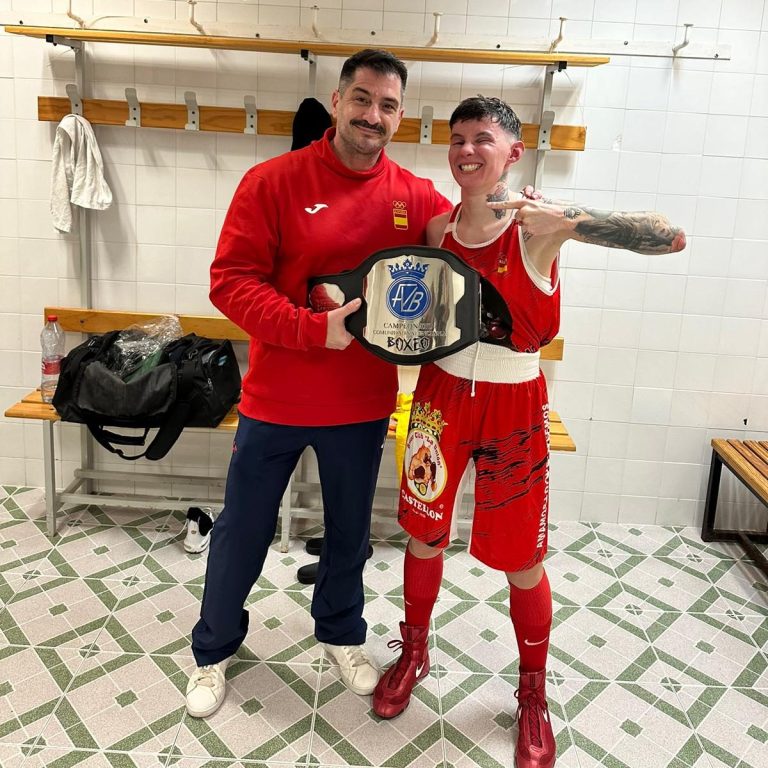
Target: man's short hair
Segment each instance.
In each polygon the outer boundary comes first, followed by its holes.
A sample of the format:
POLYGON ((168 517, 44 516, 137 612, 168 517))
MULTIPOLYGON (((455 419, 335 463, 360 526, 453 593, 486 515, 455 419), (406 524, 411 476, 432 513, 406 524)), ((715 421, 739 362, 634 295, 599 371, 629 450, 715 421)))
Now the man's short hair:
POLYGON ((464 121, 488 119, 499 124, 502 129, 516 140, 521 140, 521 123, 513 109, 504 101, 495 97, 486 97, 479 95, 464 100, 454 109, 449 121, 449 127, 453 128, 455 123, 464 121))
POLYGON ((357 71, 362 68, 370 69, 381 75, 395 75, 401 80, 401 94, 405 93, 408 74, 405 64, 399 59, 389 52, 381 49, 364 49, 354 54, 346 60, 342 67, 340 77, 338 90, 342 94, 353 80, 357 71))

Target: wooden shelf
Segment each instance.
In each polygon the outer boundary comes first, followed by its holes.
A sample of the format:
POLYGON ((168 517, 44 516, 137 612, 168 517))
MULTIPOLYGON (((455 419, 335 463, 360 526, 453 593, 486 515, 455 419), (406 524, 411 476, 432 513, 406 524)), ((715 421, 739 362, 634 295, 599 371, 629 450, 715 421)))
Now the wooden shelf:
MULTIPOLYGON (((141 102, 141 127, 184 129, 187 122, 187 110, 185 104, 141 102)), ((199 130, 210 131, 242 133, 246 124, 246 109, 222 107, 199 106, 199 130)), ((130 115, 127 101, 95 99, 82 99, 83 115, 91 124, 123 126, 130 115)), ((294 112, 258 109, 257 114, 257 131, 258 135, 291 136, 294 112)), ((583 151, 586 138, 586 127, 574 125, 553 125, 550 135, 551 149, 583 151)), ((72 111, 69 98, 38 96, 38 119, 42 121, 57 122, 72 111)), ((393 140, 397 142, 420 143, 421 121, 417 118, 404 118, 393 140)), ((432 144, 448 144, 450 133, 447 120, 433 120, 432 144)), ((530 147, 535 147, 538 138, 539 124, 523 124, 523 141, 530 147)))
MULTIPOLYGON (((308 49, 317 55, 347 57, 364 47, 364 44, 333 43, 316 40, 287 40, 203 35, 199 34, 177 34, 22 26, 5 26, 6 33, 41 38, 51 35, 86 42, 117 43, 263 52, 272 53, 299 54, 308 49)), ((606 56, 558 53, 526 52, 495 49, 470 49, 402 46, 381 46, 402 60, 436 62, 531 65, 544 65, 564 62, 573 67, 592 67, 608 63, 611 59, 606 56)))

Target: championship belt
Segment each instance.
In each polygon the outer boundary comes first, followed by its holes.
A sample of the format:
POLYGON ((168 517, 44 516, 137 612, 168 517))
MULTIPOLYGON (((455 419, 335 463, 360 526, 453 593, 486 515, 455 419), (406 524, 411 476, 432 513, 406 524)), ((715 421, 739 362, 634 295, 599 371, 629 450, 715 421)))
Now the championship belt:
POLYGON ((479 274, 447 249, 418 246, 405 246, 376 251, 354 270, 312 278, 308 282, 310 307, 317 312, 335 310, 355 298, 362 298, 361 308, 346 318, 346 328, 365 348, 386 361, 403 365, 418 365, 445 357, 477 341, 479 334, 479 274))

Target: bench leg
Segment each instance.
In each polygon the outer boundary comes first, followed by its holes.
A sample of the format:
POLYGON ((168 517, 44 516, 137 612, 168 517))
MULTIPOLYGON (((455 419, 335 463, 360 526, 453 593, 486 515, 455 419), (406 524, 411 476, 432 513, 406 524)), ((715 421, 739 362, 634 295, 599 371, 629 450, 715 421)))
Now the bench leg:
POLYGON ((701 537, 703 541, 714 541, 714 533, 716 513, 722 469, 722 461, 717 452, 713 450, 703 519, 701 537))
POLYGON ((58 498, 56 484, 55 458, 53 429, 54 421, 43 421, 43 452, 47 532, 50 539, 56 535, 56 514, 58 510, 58 498))
POLYGON ((289 541, 291 518, 291 509, 292 485, 293 475, 290 476, 286 489, 282 498, 280 514, 281 522, 281 530, 280 551, 287 554, 289 547, 289 541))

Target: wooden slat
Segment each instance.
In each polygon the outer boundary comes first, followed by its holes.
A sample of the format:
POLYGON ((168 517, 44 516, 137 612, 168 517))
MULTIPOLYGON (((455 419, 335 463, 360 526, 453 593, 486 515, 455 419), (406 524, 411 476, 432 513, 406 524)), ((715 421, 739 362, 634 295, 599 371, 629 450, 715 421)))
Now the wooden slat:
MULTIPOLYGON (((141 119, 142 127, 173 129, 184 129, 187 119, 186 104, 141 102, 141 119)), ((200 131, 208 131, 242 133, 246 124, 246 111, 240 108, 199 106, 200 131)), ((82 99, 83 116, 93 124, 123 126, 130 115, 127 101, 99 99, 82 99)), ((257 131, 258 135, 291 136, 294 113, 289 111, 269 110, 257 110, 257 131)), ((584 151, 587 127, 575 125, 553 125, 550 135, 551 149, 579 151, 584 151)), ((65 97, 38 96, 38 120, 57 122, 71 111, 70 100, 65 97)), ((421 130, 420 118, 404 118, 393 140, 397 142, 419 143, 421 130)), ((433 126, 432 144, 448 145, 450 138, 450 131, 447 120, 434 120, 433 126)), ((522 124, 522 140, 531 147, 538 141, 539 124, 522 124)))
MULTIPOLYGON (((348 57, 363 48, 365 44, 339 43, 330 43, 317 40, 277 40, 195 34, 172 34, 106 30, 52 28, 12 25, 4 27, 7 33, 41 38, 51 35, 88 42, 101 42, 247 51, 292 54, 300 54, 306 50, 321 56, 348 57)), ((382 46, 402 60, 415 61, 495 64, 506 65, 544 65, 564 62, 573 67, 592 67, 608 63, 611 59, 606 56, 577 54, 511 51, 498 49, 483 50, 416 46, 382 46)))
MULTIPOLYGON (((58 321, 63 330, 72 332, 95 333, 103 333, 117 329, 122 329, 135 324, 144 324, 163 315, 150 313, 59 307, 46 307, 43 312, 43 316, 54 314, 58 316, 58 321)), ((176 315, 179 319, 184 333, 192 333, 209 338, 228 339, 235 341, 249 341, 248 334, 228 319, 214 316, 181 315, 176 315)), ((558 337, 541 350, 541 360, 563 360, 564 338, 558 337)))
POLYGON ((735 440, 731 440, 730 443, 735 450, 759 473, 768 480, 768 464, 758 455, 749 448, 743 441, 735 440))
POLYGON ((51 421, 59 421, 59 416, 53 407, 49 404, 29 402, 22 401, 8 408, 4 413, 5 417, 10 418, 29 419, 51 421))
POLYGON ((752 441, 748 440, 744 442, 750 449, 764 461, 768 464, 768 442, 764 441, 752 441))
POLYGON ((718 439, 712 439, 712 446, 732 472, 760 497, 768 505, 768 478, 757 469, 742 455, 737 446, 741 441, 718 439))

